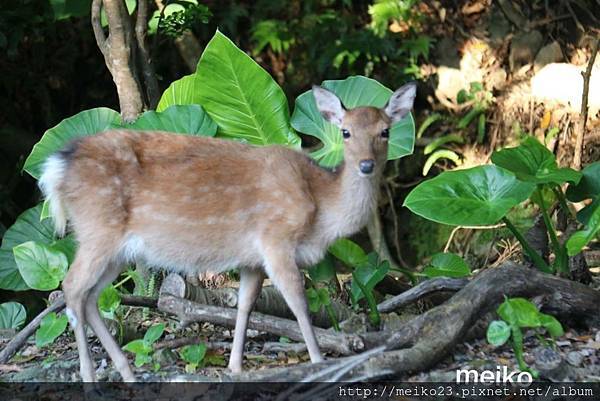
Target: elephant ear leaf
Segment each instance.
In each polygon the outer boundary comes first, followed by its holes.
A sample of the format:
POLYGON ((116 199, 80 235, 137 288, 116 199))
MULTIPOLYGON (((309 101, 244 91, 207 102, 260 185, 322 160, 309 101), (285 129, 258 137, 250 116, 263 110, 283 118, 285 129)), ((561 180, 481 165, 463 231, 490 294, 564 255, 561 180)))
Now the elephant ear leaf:
POLYGON ((445 172, 432 179, 423 182, 410 192, 404 203, 412 212, 425 218, 442 224, 480 226, 496 224, 510 209, 528 198, 535 188, 534 184, 517 180, 513 174, 506 170, 493 165, 486 165, 468 169, 445 172))
POLYGON ((546 147, 533 137, 529 136, 523 142, 520 146, 511 148, 502 149, 493 153, 492 158, 493 163, 510 171, 520 180, 537 184, 561 184, 565 182, 571 182, 577 184, 581 178, 582 174, 570 168, 559 168, 557 164, 555 156, 546 147))

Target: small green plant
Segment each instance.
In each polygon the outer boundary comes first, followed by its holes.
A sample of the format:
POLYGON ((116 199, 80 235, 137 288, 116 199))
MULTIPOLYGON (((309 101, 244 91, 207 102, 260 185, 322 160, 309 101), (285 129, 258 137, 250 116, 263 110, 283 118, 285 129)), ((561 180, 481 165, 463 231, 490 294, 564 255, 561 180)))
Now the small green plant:
POLYGON ((68 322, 67 316, 63 314, 59 315, 53 312, 47 315, 43 318, 35 335, 35 342, 37 347, 42 347, 54 342, 66 329, 68 322))
POLYGON ((471 270, 468 264, 459 256, 453 253, 443 252, 445 253, 438 253, 432 256, 430 261, 423 271, 424 275, 429 278, 438 277, 448 277, 457 278, 471 276, 471 270))
POLYGON ((337 280, 336 274, 331 256, 328 254, 325 259, 310 269, 308 271, 310 279, 311 287, 306 291, 306 295, 310 311, 315 313, 323 309, 325 310, 335 331, 340 331, 339 323, 332 305, 332 299, 329 285, 335 280, 337 280))
POLYGON ((8 302, 0 304, 0 329, 18 329, 25 323, 26 317, 26 311, 24 306, 19 303, 15 302, 8 302))
POLYGON ((526 137, 520 146, 497 151, 492 156, 493 165, 480 166, 465 170, 445 172, 434 178, 420 184, 406 198, 404 204, 413 212, 427 219, 444 224, 463 226, 483 226, 492 225, 502 221, 521 244, 525 253, 539 270, 550 273, 557 271, 568 274, 568 257, 577 253, 600 232, 600 202, 596 201, 600 192, 598 169, 598 162, 586 167, 584 174, 569 168, 559 168, 554 155, 533 137, 526 137), (530 198, 540 209, 550 238, 555 259, 550 265, 536 252, 522 234, 506 216, 511 208, 530 198), (567 241, 560 242, 555 228, 550 217, 551 203, 557 202, 564 209, 565 213, 571 214, 566 199, 593 199, 592 205, 585 208, 585 212, 577 216, 586 227, 567 241), (566 198, 561 188, 566 181, 569 185, 566 198), (583 176, 586 180, 579 183, 583 176))
MULTIPOLYGON (((135 366, 140 367, 153 361, 153 345, 162 335, 164 331, 165 325, 161 323, 149 328, 142 339, 137 339, 130 342, 123 347, 123 350, 134 353, 135 355, 135 366)), ((156 361, 153 366, 154 370, 158 370, 160 366, 156 361)))
POLYGON ((460 129, 464 129, 470 125, 473 121, 477 120, 477 142, 482 143, 485 137, 486 118, 485 113, 492 103, 493 101, 493 97, 492 93, 484 89, 483 85, 478 82, 471 82, 470 87, 468 91, 461 89, 457 95, 457 103, 462 104, 470 103, 471 107, 469 111, 458 121, 457 128, 460 129))
POLYGON ((353 268, 352 277, 351 290, 350 294, 353 305, 358 306, 360 300, 365 299, 368 306, 368 315, 371 322, 374 326, 378 326, 381 320, 380 315, 377 309, 377 304, 375 300, 374 289, 377 284, 382 281, 390 270, 390 266, 388 261, 381 261, 378 255, 373 252, 367 255, 357 244, 347 239, 340 239, 333 244, 329 250, 335 257, 339 259, 348 266, 353 268))
POLYGON ((487 341, 494 346, 501 346, 510 340, 516 358, 520 370, 529 372, 535 377, 539 376, 537 372, 526 365, 523 356, 523 336, 522 329, 528 329, 544 330, 554 338, 564 334, 563 328, 558 320, 552 316, 540 312, 534 304, 523 298, 508 298, 498 307, 497 312, 502 320, 493 320, 488 327, 487 334, 487 341))
POLYGON ((207 350, 207 346, 202 343, 194 345, 188 345, 183 347, 179 350, 179 354, 186 363, 185 369, 186 373, 195 373, 198 367, 204 362, 207 350))

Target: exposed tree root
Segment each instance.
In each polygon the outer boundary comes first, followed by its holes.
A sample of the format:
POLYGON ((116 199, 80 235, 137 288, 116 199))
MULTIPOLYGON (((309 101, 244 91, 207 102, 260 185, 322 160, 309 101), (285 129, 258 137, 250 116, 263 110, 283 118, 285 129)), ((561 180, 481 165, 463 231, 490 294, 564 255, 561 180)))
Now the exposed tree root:
POLYGON ((402 329, 387 338, 383 348, 375 349, 362 361, 360 355, 330 360, 317 364, 302 364, 290 367, 242 373, 231 378, 235 380, 248 381, 302 381, 307 378, 316 381, 340 380, 349 381, 372 379, 392 374, 396 376, 427 369, 447 356, 457 343, 461 342, 468 331, 479 318, 502 302, 504 296, 529 298, 542 295, 544 311, 552 314, 562 321, 575 319, 588 325, 600 325, 600 293, 582 284, 546 274, 510 263, 499 268, 486 270, 470 282, 447 302, 430 310, 408 322, 402 329), (350 366, 354 366, 340 377, 339 372, 350 366))

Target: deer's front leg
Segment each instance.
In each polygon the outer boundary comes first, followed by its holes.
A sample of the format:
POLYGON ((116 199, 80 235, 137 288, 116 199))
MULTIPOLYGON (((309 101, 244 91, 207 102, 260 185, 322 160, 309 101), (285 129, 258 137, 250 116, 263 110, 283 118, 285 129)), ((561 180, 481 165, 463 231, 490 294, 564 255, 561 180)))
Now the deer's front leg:
POLYGON ((308 306, 305 294, 303 277, 295 262, 293 250, 282 247, 273 246, 265 248, 265 269, 268 276, 281 293, 297 320, 312 362, 315 363, 323 361, 323 357, 320 352, 308 311, 308 306))
POLYGON ((234 333, 234 337, 229 364, 229 369, 234 373, 240 373, 242 369, 243 353, 249 316, 260 293, 265 276, 262 271, 255 269, 242 269, 240 272, 240 284, 238 298, 238 308, 234 333))

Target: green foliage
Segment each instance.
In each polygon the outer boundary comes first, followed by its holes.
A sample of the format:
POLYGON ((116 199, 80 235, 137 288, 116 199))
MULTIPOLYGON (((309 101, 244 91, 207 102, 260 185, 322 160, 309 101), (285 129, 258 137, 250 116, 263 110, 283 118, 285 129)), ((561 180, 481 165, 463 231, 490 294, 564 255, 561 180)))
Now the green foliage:
POLYGON ((40 244, 50 245, 54 243, 54 229, 50 220, 40 221, 42 206, 41 204, 33 208, 27 210, 20 215, 12 226, 5 232, 0 249, 0 288, 15 291, 22 291, 30 288, 23 279, 16 264, 13 252, 14 247, 28 241, 34 241, 40 244))
POLYGON ((28 286, 33 289, 42 290, 53 290, 57 288, 66 274, 69 263, 67 258, 64 253, 53 248, 52 246, 32 241, 28 241, 13 248, 14 257, 21 275, 28 286))
POLYGON ((147 111, 140 116, 136 121, 130 124, 122 123, 115 128, 125 128, 135 130, 154 130, 193 135, 204 136, 215 136, 217 130, 217 126, 200 105, 192 104, 190 105, 173 105, 165 109, 161 112, 151 111, 147 111))
POLYGON ((348 239, 340 238, 329 247, 329 252, 348 266, 355 268, 368 262, 368 257, 362 248, 358 244, 348 239))
POLYGON ((210 10, 205 4, 198 4, 197 0, 184 0, 172 1, 166 0, 166 5, 162 12, 156 10, 153 15, 148 24, 148 33, 153 34, 158 33, 171 38, 177 38, 182 35, 185 31, 189 30, 201 24, 207 24, 212 15, 210 10))
POLYGON ((135 366, 139 367, 152 362, 153 345, 162 335, 164 331, 165 325, 161 323, 152 326, 147 330, 143 338, 131 341, 123 347, 123 350, 134 353, 135 355, 135 366))
POLYGON ((69 142, 74 139, 79 137, 93 135, 111 128, 120 124, 120 117, 118 113, 108 108, 96 108, 94 109, 86 110, 64 120, 54 127, 46 131, 39 142, 35 145, 31 153, 25 162, 24 169, 26 171, 36 179, 40 178, 42 166, 48 156, 60 150, 69 142))
POLYGON ((26 319, 26 311, 23 305, 17 302, 6 302, 1 304, 0 305, 0 329, 20 329, 24 323, 26 319))
POLYGON ((64 332, 67 326, 68 322, 67 316, 62 313, 59 317, 54 311, 45 316, 42 320, 38 329, 35 334, 35 342, 37 347, 42 347, 52 343, 64 332))
POLYGON ((423 168, 422 175, 426 176, 435 163, 440 159, 445 158, 450 160, 456 165, 460 165, 460 158, 458 154, 451 150, 445 149, 440 149, 442 150, 437 150, 427 158, 423 168))
POLYGON ((369 6, 368 12, 371 16, 372 20, 370 27, 380 36, 383 37, 388 29, 389 22, 394 20, 407 21, 415 17, 416 0, 375 0, 373 4, 369 6))
POLYGON ((410 192, 404 202, 404 206, 408 207, 412 212, 426 218, 443 224, 456 225, 483 226, 497 223, 512 208, 529 197, 535 187, 531 184, 518 181, 510 172, 496 166, 488 165, 469 169, 445 172, 434 178, 423 182, 410 192))
POLYGON ((174 82, 163 95, 156 110, 161 111, 173 104, 187 104, 200 103, 219 127, 217 135, 246 141, 257 145, 282 144, 295 147, 300 145, 300 138, 291 130, 287 101, 283 92, 270 75, 218 30, 204 50, 195 74, 174 82))
POLYGON ((469 276, 471 272, 469 265, 459 256, 453 253, 439 253, 434 255, 433 255, 427 267, 423 270, 423 274, 429 278, 442 276, 447 277, 452 277, 457 278, 469 276))
POLYGON ((89 15, 91 7, 92 0, 48 0, 51 6, 53 11, 55 20, 60 20, 67 19, 73 17, 81 17, 89 15))
MULTIPOLYGON (((311 154, 322 165, 331 167, 339 164, 343 158, 343 140, 338 127, 324 120, 317 108, 311 89, 297 97, 291 122, 292 126, 299 131, 317 138, 322 142, 323 146, 311 154)), ((343 80, 324 81, 321 86, 335 93, 340 99, 346 108, 351 108, 362 106, 384 107, 393 92, 376 81, 362 76, 354 76, 343 80)), ((390 133, 388 156, 389 160, 401 158, 412 153, 414 148, 414 121, 411 114, 392 126, 390 133)))
POLYGON ((582 170, 582 177, 580 181, 577 185, 571 183, 567 189, 566 194, 567 199, 573 202, 580 202, 589 199, 593 202, 578 212, 577 218, 582 224, 586 224, 596 208, 600 206, 600 160, 589 165, 582 170))
POLYGON ((115 313, 117 309, 121 303, 121 298, 120 294, 117 289, 113 285, 109 285, 101 292, 98 301, 98 307, 105 317, 114 318, 115 313))
POLYGON ((529 371, 536 376, 537 372, 528 368, 523 358, 523 335, 521 330, 529 328, 545 330, 553 337, 557 337, 564 334, 562 326, 558 320, 552 316, 540 312, 534 304, 523 298, 508 298, 497 308, 497 312, 503 321, 492 321, 488 327, 487 334, 487 339, 489 343, 495 346, 503 345, 511 338, 514 352, 520 368, 523 371, 529 371))
POLYGON ((336 273, 331 255, 327 254, 323 260, 316 265, 308 269, 309 276, 313 282, 329 282, 336 277, 336 273))
POLYGON ((561 184, 568 181, 577 184, 581 178, 581 173, 569 168, 559 168, 553 154, 534 137, 528 136, 519 147, 511 148, 506 148, 493 153, 492 158, 493 163, 514 173, 519 180, 539 184, 561 184))
POLYGON ((180 356, 186 363, 185 369, 186 373, 195 373, 196 369, 204 362, 206 354, 207 348, 205 344, 201 343, 196 345, 189 345, 182 347, 179 351, 180 356))
POLYGON ((576 232, 571 235, 566 244, 568 255, 571 256, 578 254, 587 244, 595 238, 600 231, 600 204, 596 206, 595 210, 587 221, 585 228, 576 232))
POLYGON ((254 55, 258 54, 266 48, 269 47, 276 53, 282 53, 288 51, 290 47, 294 42, 294 38, 291 34, 285 21, 269 19, 260 21, 252 27, 252 40, 255 44, 253 51, 254 55))

